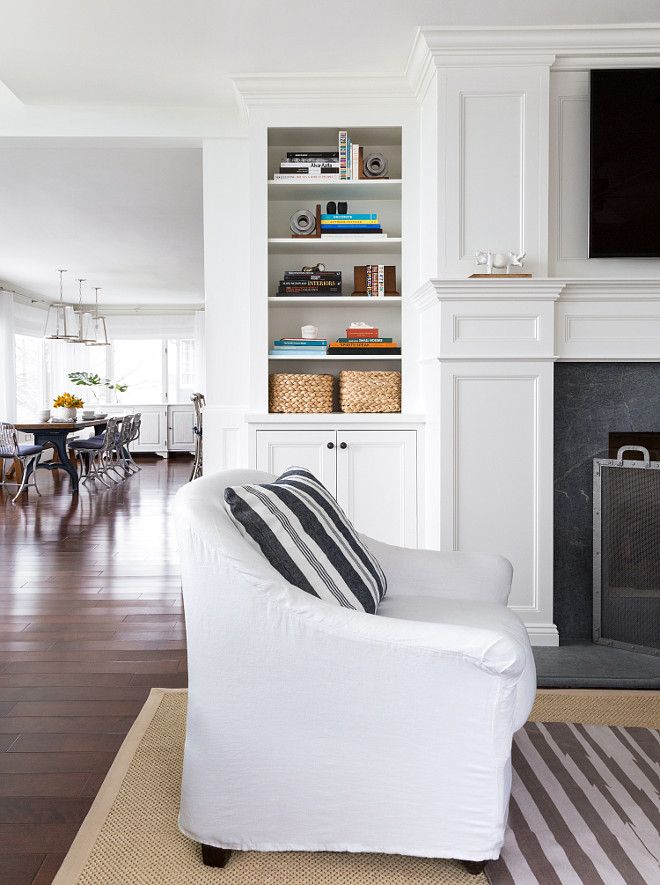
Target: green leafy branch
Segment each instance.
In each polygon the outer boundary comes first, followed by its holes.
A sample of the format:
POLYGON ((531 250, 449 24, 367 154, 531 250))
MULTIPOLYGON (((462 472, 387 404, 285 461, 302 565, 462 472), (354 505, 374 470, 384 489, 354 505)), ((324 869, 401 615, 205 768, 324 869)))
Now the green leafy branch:
POLYGON ((101 378, 97 373, 79 372, 72 372, 68 374, 69 381, 81 386, 85 386, 93 388, 98 388, 102 387, 119 392, 125 392, 127 389, 127 385, 112 381, 106 378, 101 378))

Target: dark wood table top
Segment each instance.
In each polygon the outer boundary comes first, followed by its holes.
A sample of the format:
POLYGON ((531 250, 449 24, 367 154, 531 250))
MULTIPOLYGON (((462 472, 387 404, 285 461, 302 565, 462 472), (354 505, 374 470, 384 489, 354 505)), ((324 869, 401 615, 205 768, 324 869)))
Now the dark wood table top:
POLYGON ((15 423, 14 427, 18 430, 25 432, 43 431, 54 429, 68 430, 69 431, 106 424, 109 416, 103 418, 98 417, 82 420, 60 421, 51 421, 53 420, 42 421, 38 419, 32 422, 23 422, 15 423))

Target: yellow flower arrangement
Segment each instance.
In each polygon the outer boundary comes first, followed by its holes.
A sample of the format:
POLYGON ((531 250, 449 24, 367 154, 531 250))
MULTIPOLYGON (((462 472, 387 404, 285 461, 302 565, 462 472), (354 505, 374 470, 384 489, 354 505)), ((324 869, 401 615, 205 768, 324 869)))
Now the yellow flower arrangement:
POLYGON ((55 399, 53 404, 54 408, 82 408, 84 404, 82 399, 69 393, 65 393, 60 395, 55 399))

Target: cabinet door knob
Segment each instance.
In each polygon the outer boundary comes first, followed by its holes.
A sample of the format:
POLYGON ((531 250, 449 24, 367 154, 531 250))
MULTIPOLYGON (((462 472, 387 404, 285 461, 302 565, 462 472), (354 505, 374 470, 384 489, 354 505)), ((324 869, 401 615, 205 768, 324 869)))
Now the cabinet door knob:
POLYGON ((329 449, 333 449, 334 447, 334 443, 332 442, 328 442, 327 444, 327 448, 329 449))
POLYGON ((341 442, 340 444, 340 448, 342 449, 346 449, 348 446, 349 445, 345 442, 341 442))

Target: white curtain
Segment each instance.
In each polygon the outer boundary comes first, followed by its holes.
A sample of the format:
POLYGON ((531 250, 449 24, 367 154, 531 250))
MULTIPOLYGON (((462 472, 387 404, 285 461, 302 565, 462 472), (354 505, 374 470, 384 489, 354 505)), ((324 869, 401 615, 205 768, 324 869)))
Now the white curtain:
POLYGON ((195 392, 206 393, 206 366, 205 311, 197 311, 194 316, 195 364, 195 392))
POLYGON ((14 308, 13 293, 0 290, 0 419, 13 423, 16 419, 16 390, 14 352, 14 308))

